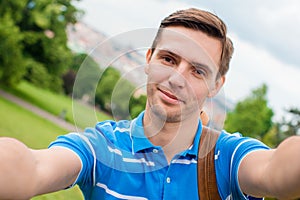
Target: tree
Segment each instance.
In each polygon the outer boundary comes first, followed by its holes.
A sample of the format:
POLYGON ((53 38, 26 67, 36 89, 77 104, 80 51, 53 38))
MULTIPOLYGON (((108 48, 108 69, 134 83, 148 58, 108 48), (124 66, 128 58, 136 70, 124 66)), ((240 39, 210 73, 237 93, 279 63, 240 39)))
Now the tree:
POLYGON ((5 81, 15 84, 25 76, 29 80, 36 80, 36 78, 31 78, 35 71, 46 71, 50 76, 48 86, 53 90, 59 91, 62 83, 61 76, 68 67, 71 61, 72 55, 71 51, 67 46, 66 26, 70 23, 75 23, 80 16, 81 11, 77 9, 71 4, 72 0, 59 0, 55 1, 49 0, 20 0, 16 1, 6 0, 1 0, 0 5, 0 19, 2 28, 0 28, 0 36, 6 48, 1 48, 6 51, 6 55, 0 53, 0 62, 2 74, 1 79, 11 81, 5 81), (13 34, 9 37, 5 37, 8 30, 13 34), (5 63, 5 60, 12 60, 10 64, 5 63), (16 77, 15 72, 19 72, 16 77), (31 65, 33 62, 37 65, 31 65), (28 74, 25 70, 28 69, 28 74), (36 67, 40 69, 34 69, 36 67))
MULTIPOLYGON (((283 126, 285 126, 284 131, 285 137, 288 137, 294 135, 300 134, 300 110, 297 108, 291 108, 286 111, 291 115, 291 119, 287 120, 285 120, 282 122, 280 124, 281 128, 283 126)), ((283 139, 285 139, 284 137, 283 139)))
MULTIPOLYGON (((25 64, 23 61, 23 57, 22 53, 23 49, 23 46, 21 42, 23 38, 20 33, 20 29, 14 23, 13 19, 9 13, 5 13, 1 16, 2 13, 0 11, 0 70, 0 76, 1 82, 7 86, 12 86, 16 85, 23 76, 25 72, 25 64)), ((0 5, 3 3, 2 1, 0 5)))
POLYGON ((22 19, 22 10, 26 4, 25 0, 16 1, 2 0, 0 2, 0 41, 1 39, 0 46, 0 76, 1 82, 7 86, 13 86, 17 84, 23 76, 25 72, 25 64, 23 61, 23 50, 24 48, 22 43, 23 37, 21 33, 20 27, 15 23, 22 19))
POLYGON ((131 118, 133 118, 137 117, 140 113, 141 112, 145 109, 147 99, 146 95, 141 95, 138 97, 131 96, 133 97, 131 98, 129 103, 129 107, 131 118))
POLYGON ((64 93, 70 96, 72 96, 73 92, 73 89, 76 77, 76 72, 73 70, 71 69, 69 70, 64 74, 62 78, 63 80, 63 85, 64 93))
MULTIPOLYGON (((93 58, 86 54, 78 54, 73 57, 73 58, 71 66, 68 73, 73 73, 69 71, 73 71, 76 75, 73 80, 74 86, 74 87, 70 85, 67 87, 72 88, 72 91, 73 97, 78 99, 84 97, 82 96, 86 96, 90 98, 94 98, 95 93, 98 82, 103 71, 100 67, 99 65, 93 58)), ((64 82, 64 86, 66 89, 67 85, 67 82, 64 82)))
POLYGON ((137 114, 144 110, 146 102, 146 96, 141 94, 138 98, 133 96, 135 87, 129 80, 122 78, 120 72, 116 69, 112 67, 108 67, 103 73, 100 80, 96 90, 95 103, 99 105, 101 109, 113 114, 114 117, 118 119, 129 119, 137 116, 137 114))
POLYGON ((296 108, 291 108, 287 110, 286 110, 288 114, 285 118, 284 116, 281 121, 274 124, 273 130, 269 132, 263 140, 265 142, 269 142, 268 145, 275 147, 281 143, 282 141, 288 137, 295 135, 300 134, 300 110, 296 108))
POLYGON ((58 80, 57 77, 61 77, 71 63, 72 55, 71 51, 67 46, 66 26, 70 23, 75 23, 78 11, 71 3, 71 0, 62 0, 58 1, 46 0, 31 0, 27 2, 27 7, 23 10, 24 20, 20 21, 19 25, 24 33, 25 37, 23 41, 24 42, 25 52, 28 57, 33 57, 38 62, 43 64, 51 76, 51 90, 57 90, 61 87, 62 81, 58 80))
POLYGON ((127 80, 123 78, 120 78, 117 83, 117 84, 114 89, 112 95, 111 103, 112 107, 112 113, 115 118, 120 119, 130 119, 130 99, 133 93, 135 88, 133 84, 127 80))
POLYGON ((268 104, 266 96, 267 92, 267 87, 264 83, 262 86, 258 88, 253 90, 251 94, 243 100, 237 103, 233 111, 229 112, 226 118, 225 123, 225 129, 231 132, 239 132, 246 136, 248 136, 260 139, 267 133, 272 126, 272 119, 273 113, 272 109, 268 107, 268 104))
POLYGON ((111 112, 111 98, 114 88, 121 76, 118 70, 112 67, 108 67, 103 73, 100 80, 99 79, 99 83, 96 89, 95 102, 95 103, 99 105, 102 110, 107 110, 105 111, 111 112))
POLYGON ((51 76, 48 72, 44 65, 39 62, 38 62, 31 58, 27 58, 26 61, 26 66, 27 72, 24 76, 24 79, 30 82, 39 87, 44 88, 50 88, 51 86, 50 87, 52 77, 51 76))

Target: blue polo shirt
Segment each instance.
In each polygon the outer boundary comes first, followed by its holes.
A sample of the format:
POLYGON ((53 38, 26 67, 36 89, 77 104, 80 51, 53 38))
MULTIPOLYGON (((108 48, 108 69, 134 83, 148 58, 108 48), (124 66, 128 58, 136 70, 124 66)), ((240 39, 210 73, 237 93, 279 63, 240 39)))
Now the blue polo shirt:
MULTIPOLYGON (((82 133, 72 133, 58 137, 49 147, 62 146, 70 149, 78 155, 82 163, 82 168, 74 184, 78 184, 86 200, 115 199, 157 200, 164 199, 198 199, 197 182, 197 157, 199 140, 201 135, 202 126, 200 121, 193 145, 189 148, 175 156, 169 165, 166 159, 162 147, 153 145, 144 135, 143 124, 143 112, 136 119, 129 121, 125 120, 121 121, 104 121, 99 123, 93 128, 88 128, 82 133)), ((252 151, 262 149, 269 149, 264 144, 257 140, 239 136, 241 134, 229 134, 223 130, 216 144, 215 155, 215 164, 218 189, 222 199, 252 199, 243 194, 240 190, 238 182, 238 177, 237 173, 240 162, 245 155, 252 151)))

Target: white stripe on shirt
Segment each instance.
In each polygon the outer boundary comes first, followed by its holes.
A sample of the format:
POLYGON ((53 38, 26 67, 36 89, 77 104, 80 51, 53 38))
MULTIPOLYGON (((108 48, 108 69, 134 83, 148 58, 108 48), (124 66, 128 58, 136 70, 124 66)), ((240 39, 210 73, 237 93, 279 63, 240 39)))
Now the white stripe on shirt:
POLYGON ((186 165, 197 163, 197 160, 193 159, 192 160, 184 159, 174 159, 176 160, 172 160, 171 163, 184 164, 188 164, 186 165))
POLYGON ((109 146, 107 146, 109 151, 111 152, 119 155, 122 156, 122 152, 118 149, 114 149, 109 146))
POLYGON ((97 183, 97 186, 104 189, 106 192, 107 193, 115 197, 122 199, 138 200, 146 200, 148 199, 144 197, 134 196, 127 195, 121 194, 108 188, 107 185, 101 183, 97 183))
POLYGON ((130 158, 123 158, 124 163, 125 162, 134 163, 144 163, 148 166, 155 166, 155 163, 151 161, 147 161, 143 158, 138 159, 130 158))

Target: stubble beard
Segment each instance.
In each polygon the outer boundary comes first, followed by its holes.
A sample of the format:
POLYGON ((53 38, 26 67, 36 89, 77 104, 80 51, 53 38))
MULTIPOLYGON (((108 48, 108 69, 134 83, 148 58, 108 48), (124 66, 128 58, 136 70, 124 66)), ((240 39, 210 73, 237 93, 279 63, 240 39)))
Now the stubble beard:
POLYGON ((196 105, 199 105, 195 103, 195 104, 187 106, 187 107, 180 106, 180 108, 173 111, 168 110, 166 109, 162 106, 158 104, 150 105, 151 112, 159 119, 164 122, 171 123, 176 123, 181 122, 188 118, 196 113, 200 113, 201 112, 197 110, 200 108, 196 105))
POLYGON ((159 119, 168 123, 173 123, 180 122, 182 119, 182 115, 180 111, 169 112, 164 110, 161 106, 152 106, 151 111, 152 109, 152 111, 159 119))

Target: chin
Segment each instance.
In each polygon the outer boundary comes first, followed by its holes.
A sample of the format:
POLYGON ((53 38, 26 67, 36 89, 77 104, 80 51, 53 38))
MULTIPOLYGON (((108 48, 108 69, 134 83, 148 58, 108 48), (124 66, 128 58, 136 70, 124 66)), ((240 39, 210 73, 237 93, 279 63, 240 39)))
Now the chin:
POLYGON ((181 122, 183 119, 184 118, 182 113, 177 111, 178 112, 174 111, 173 112, 169 111, 169 112, 162 109, 160 108, 162 107, 154 107, 152 110, 152 111, 155 115, 156 116, 161 120, 165 122, 172 123, 174 123, 181 122))

